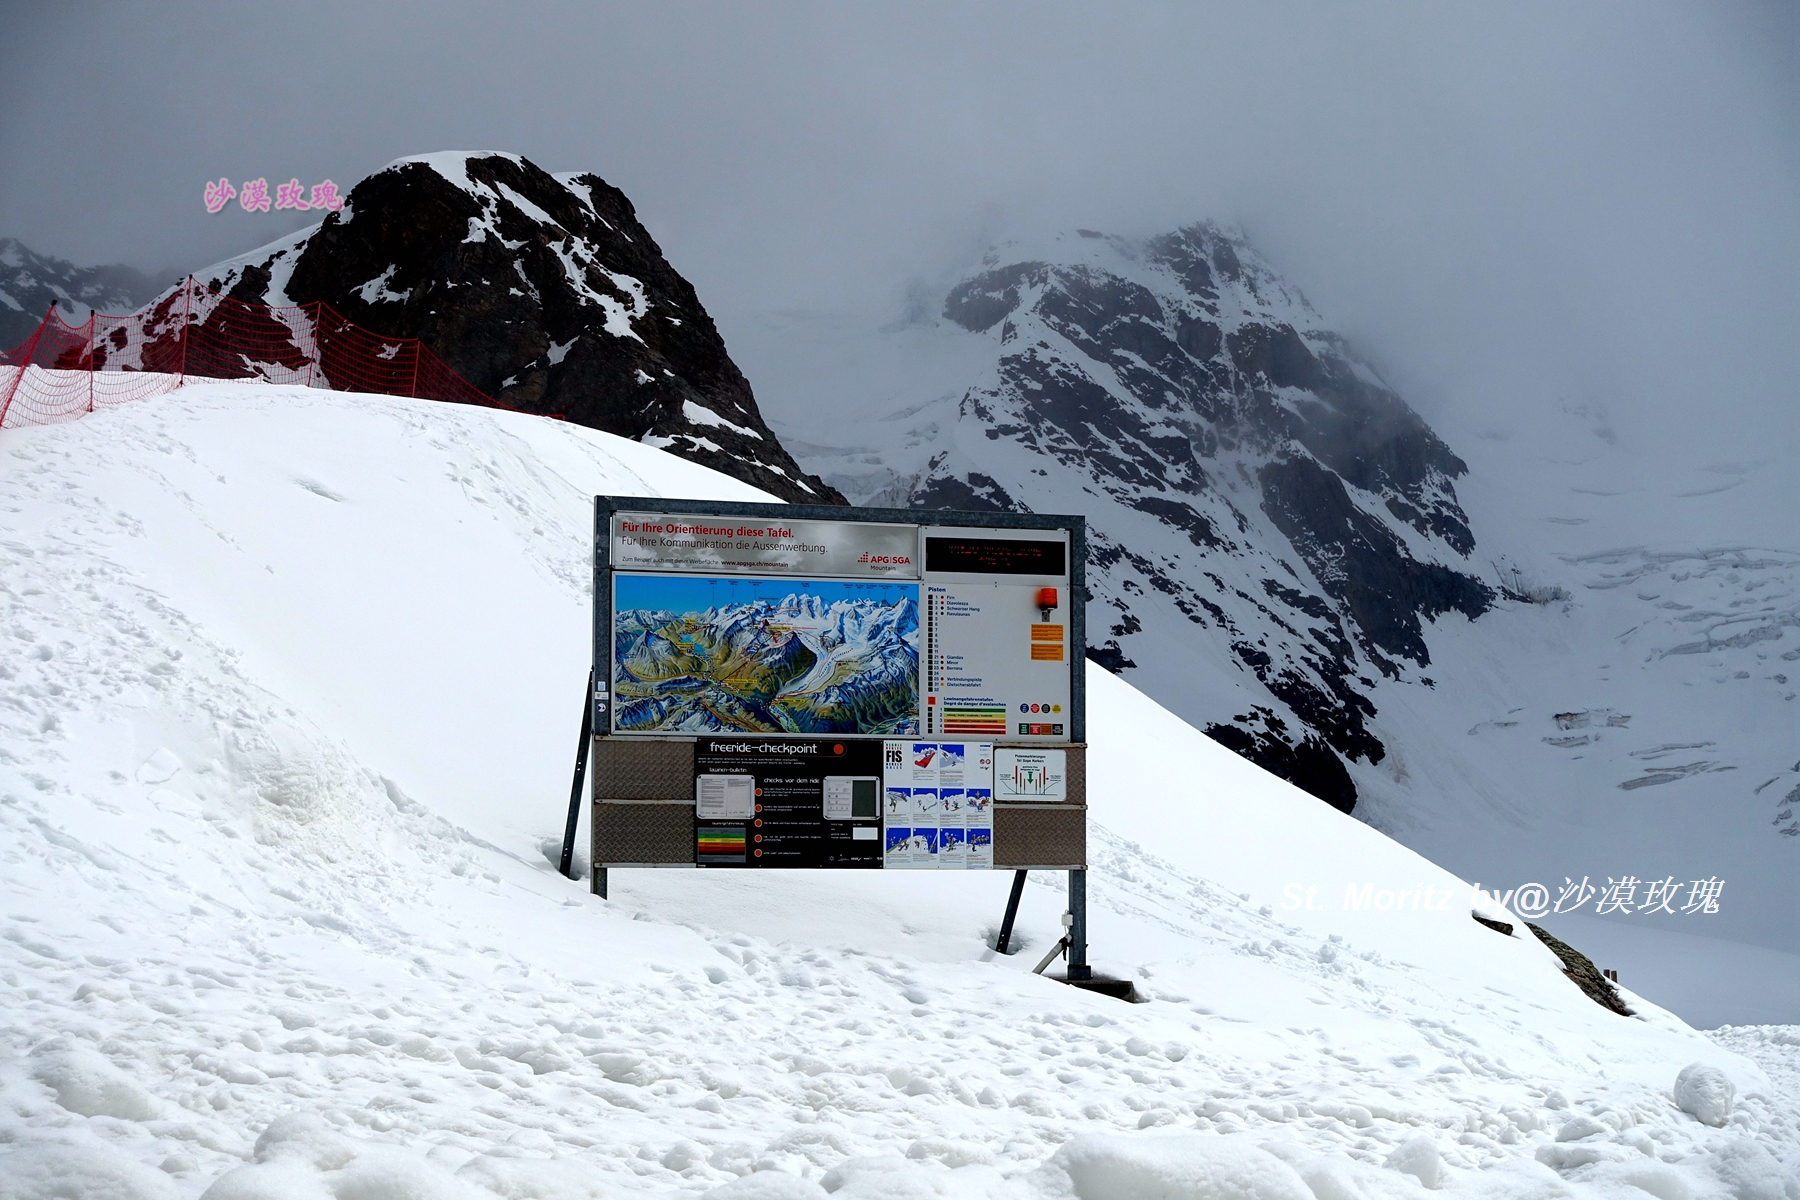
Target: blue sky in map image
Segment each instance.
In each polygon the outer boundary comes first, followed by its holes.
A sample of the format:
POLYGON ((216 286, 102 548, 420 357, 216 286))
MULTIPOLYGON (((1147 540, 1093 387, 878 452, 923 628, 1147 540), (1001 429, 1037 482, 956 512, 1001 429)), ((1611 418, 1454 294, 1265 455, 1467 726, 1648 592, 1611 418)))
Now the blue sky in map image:
POLYGON ((918 607, 918 584, 875 581, 798 580, 777 578, 615 574, 614 613, 639 610, 697 613, 712 607, 761 600, 777 603, 790 594, 814 594, 829 604, 842 600, 873 600, 884 605, 894 605, 904 597, 918 607))

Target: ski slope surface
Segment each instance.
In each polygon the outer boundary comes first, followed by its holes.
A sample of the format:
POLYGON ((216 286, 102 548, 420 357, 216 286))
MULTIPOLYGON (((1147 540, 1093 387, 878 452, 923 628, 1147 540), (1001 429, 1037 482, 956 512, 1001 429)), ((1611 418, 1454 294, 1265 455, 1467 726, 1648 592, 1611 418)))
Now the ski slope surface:
POLYGON ((1471 885, 1223 749, 1105 671, 1090 671, 1090 940, 1097 967, 1133 979, 1144 1002, 1128 1006, 1029 973, 1060 931, 1061 879, 1034 874, 1013 957, 990 950, 1009 880, 1003 873, 616 871, 607 902, 554 872, 588 655, 592 494, 760 499, 749 487, 635 442, 518 414, 260 385, 199 385, 61 426, 0 431, 0 1197, 210 1197, 214 1200, 633 1196, 1347 1200, 1395 1196, 1800 1200, 1800 1029, 1762 1026, 1703 1035, 1631 992, 1632 1019, 1590 1003, 1533 937, 1501 935, 1470 920, 1471 885), (1361 887, 1398 904, 1346 910, 1361 887))

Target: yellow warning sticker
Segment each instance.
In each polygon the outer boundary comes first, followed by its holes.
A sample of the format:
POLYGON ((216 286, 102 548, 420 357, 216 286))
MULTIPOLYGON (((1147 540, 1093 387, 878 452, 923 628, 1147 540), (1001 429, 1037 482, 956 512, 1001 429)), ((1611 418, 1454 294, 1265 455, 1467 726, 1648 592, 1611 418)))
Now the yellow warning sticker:
POLYGON ((1030 646, 1030 661, 1042 661, 1059 662, 1064 661, 1064 653, 1063 646, 1059 643, 1034 642, 1030 646))
POLYGON ((1064 639, 1064 624, 1036 623, 1029 626, 1031 631, 1030 638, 1031 642, 1052 642, 1061 643, 1064 639))

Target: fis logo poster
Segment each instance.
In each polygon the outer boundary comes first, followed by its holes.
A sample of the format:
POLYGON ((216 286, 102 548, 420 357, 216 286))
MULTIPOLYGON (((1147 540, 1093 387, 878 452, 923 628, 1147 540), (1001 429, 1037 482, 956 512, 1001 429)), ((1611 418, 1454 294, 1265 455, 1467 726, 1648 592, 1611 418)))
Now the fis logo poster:
POLYGON ((888 828, 883 865, 889 868, 930 869, 990 869, 992 865, 992 779, 994 755, 992 743, 887 741, 884 747, 884 817, 888 828))

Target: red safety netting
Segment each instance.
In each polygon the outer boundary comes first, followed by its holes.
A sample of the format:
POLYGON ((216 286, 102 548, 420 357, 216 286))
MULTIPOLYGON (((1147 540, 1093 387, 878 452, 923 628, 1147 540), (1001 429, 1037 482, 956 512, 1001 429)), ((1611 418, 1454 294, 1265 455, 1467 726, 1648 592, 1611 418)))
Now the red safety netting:
POLYGON ((514 410, 474 388, 415 338, 382 337, 349 321, 321 301, 287 307, 247 303, 220 294, 190 277, 183 285, 139 312, 122 316, 93 313, 85 323, 70 326, 53 305, 34 334, 21 345, 0 355, 0 428, 61 422, 137 399, 174 390, 188 380, 257 379, 272 383, 412 397, 514 410))

